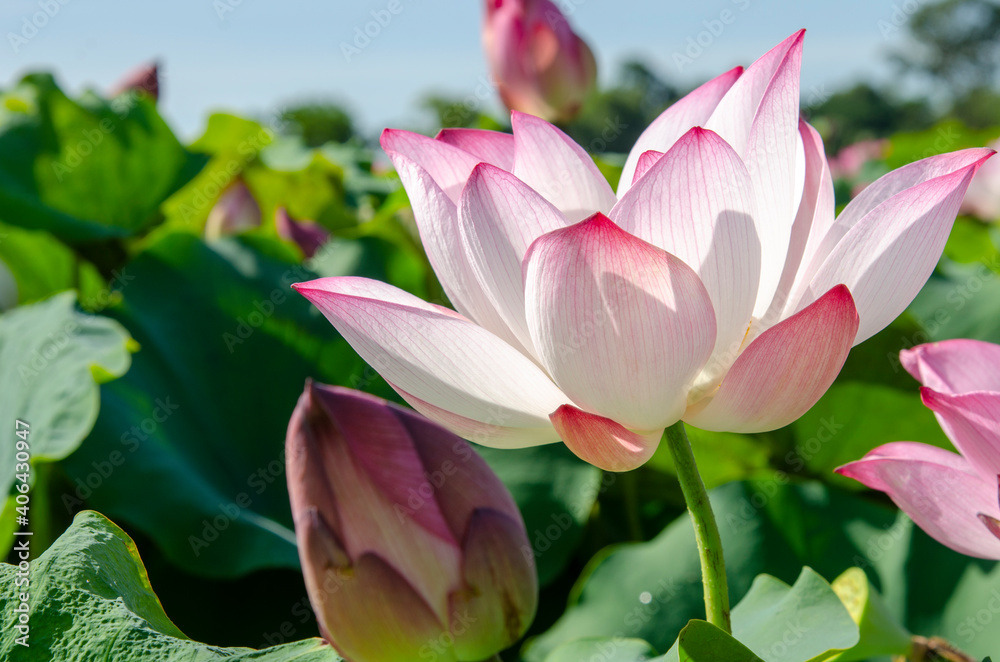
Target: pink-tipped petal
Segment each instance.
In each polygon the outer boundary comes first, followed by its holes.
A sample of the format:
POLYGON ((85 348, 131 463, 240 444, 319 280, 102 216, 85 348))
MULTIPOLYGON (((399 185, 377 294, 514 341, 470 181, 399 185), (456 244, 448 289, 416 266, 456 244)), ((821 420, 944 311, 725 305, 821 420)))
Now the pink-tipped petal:
POLYGON ((560 441, 558 435, 550 423, 541 428, 511 427, 503 424, 509 420, 509 416, 498 413, 489 417, 486 422, 459 415, 431 404, 389 382, 390 386, 409 404, 420 413, 461 437, 480 445, 497 448, 514 449, 543 445, 560 441))
POLYGON ((985 478, 996 477, 1000 472, 1000 393, 976 392, 953 395, 939 392, 927 387, 921 387, 921 394, 924 404, 934 412, 943 430, 969 463, 985 478))
POLYGON ((716 338, 715 319, 708 293, 695 273, 678 258, 625 232, 606 217, 598 213, 586 221, 542 236, 531 246, 525 259, 525 295, 527 320, 533 342, 545 368, 575 404, 637 430, 661 429, 677 420, 683 412, 688 386, 707 361, 716 338))
POLYGON ((886 326, 908 306, 930 276, 942 253, 965 191, 977 168, 992 152, 988 150, 979 150, 983 157, 951 173, 925 182, 895 195, 876 207, 857 222, 833 249, 809 282, 798 308, 836 284, 846 284, 855 298, 861 322, 855 343, 860 343, 886 326))
POLYGON ((512 134, 497 131, 462 128, 447 128, 440 131, 435 139, 463 150, 471 154, 482 162, 490 164, 508 171, 512 170, 514 162, 514 138, 512 134))
POLYGON ((797 169, 798 152, 803 148, 799 132, 799 80, 804 31, 799 31, 774 48, 749 67, 722 101, 706 126, 715 131, 733 147, 746 163, 756 194, 762 257, 759 291, 754 312, 757 317, 763 316, 770 306, 778 287, 789 246, 793 225, 802 188, 797 169))
POLYGON ((616 202, 615 195, 607 181, 588 154, 568 136, 556 127, 539 118, 515 111, 511 114, 515 145, 515 160, 513 172, 517 177, 544 197, 563 213, 573 223, 598 212, 608 213, 616 202))
POLYGON ((926 532, 941 543, 961 553, 979 558, 1000 559, 1000 542, 976 515, 982 513, 991 516, 1000 515, 997 499, 997 479, 979 476, 959 455, 929 445, 910 442, 896 442, 874 449, 861 460, 839 467, 836 472, 854 479, 874 489, 884 492, 926 532))
MULTIPOLYGON (((423 169, 448 197, 452 203, 457 204, 460 194, 471 171, 481 161, 476 156, 446 142, 404 130, 387 129, 381 134, 380 144, 399 171, 399 157, 403 157, 423 169)), ((403 182, 408 194, 412 194, 407 182, 404 178, 403 182)))
POLYGON ((833 182, 822 139, 817 130, 801 119, 799 127, 804 149, 805 166, 805 177, 802 197, 792 230, 788 253, 784 263, 782 275, 774 298, 763 320, 767 326, 778 321, 797 285, 801 267, 809 262, 818 242, 817 238, 825 236, 834 221, 835 203, 833 182))
POLYGON ((487 660, 495 651, 507 648, 519 640, 530 624, 537 607, 537 576, 531 547, 519 514, 513 516, 486 508, 475 511, 470 520, 464 544, 466 587, 452 596, 452 607, 456 654, 460 660, 487 660), (474 633, 463 623, 474 622, 479 624, 474 633), (494 596, 504 596, 501 601, 494 596))
MULTIPOLYGON (((474 272, 463 247, 456 204, 446 193, 434 176, 415 161, 401 152, 389 151, 389 146, 403 147, 426 146, 428 142, 438 146, 429 150, 450 150, 461 155, 456 162, 474 157, 444 143, 405 132, 391 132, 387 130, 383 135, 383 144, 391 158, 409 197, 424 250, 432 267, 449 299, 462 314, 514 346, 519 346, 519 342, 485 294, 474 272)), ((448 176, 463 176, 456 192, 460 192, 476 164, 474 162, 465 173, 464 166, 448 176)), ((448 167, 436 162, 439 174, 448 167)), ((421 154, 425 162, 429 161, 425 154, 421 154)))
POLYGON ((851 294, 844 285, 835 287, 803 311, 766 330, 742 352, 707 404, 695 403, 684 417, 685 422, 707 430, 743 432, 760 432, 772 430, 791 423, 813 406, 831 385, 845 362, 858 327, 858 316, 851 294))
MULTIPOLYGON (((797 70, 801 59, 801 48, 805 30, 801 30, 787 38, 762 56, 745 70, 734 82, 719 102, 704 126, 720 134, 739 154, 745 154, 749 145, 752 127, 767 92, 784 94, 787 90, 777 89, 773 83, 776 79, 783 83, 786 79, 778 74, 782 67, 791 65, 797 70), (789 62, 789 54, 796 61, 789 62)), ((799 101, 796 97, 796 120, 799 101)), ((795 88, 799 85, 796 79, 795 88)))
POLYGON ((625 163, 619 185, 618 196, 622 197, 638 178, 636 174, 641 156, 651 150, 666 152, 683 135, 694 126, 700 126, 706 123, 720 101, 744 71, 742 67, 736 67, 697 88, 670 106, 644 130, 633 147, 625 163))
POLYGON ((1000 345, 982 341, 966 339, 956 339, 920 345, 900 352, 900 360, 904 368, 923 385, 941 393, 954 394, 975 391, 1000 392, 1000 345))
POLYGON ((488 331, 456 315, 442 312, 438 308, 387 284, 363 278, 344 277, 319 279, 296 285, 296 289, 317 306, 359 354, 388 381, 434 406, 477 421, 491 423, 499 419, 508 427, 536 429, 547 427, 548 413, 566 401, 565 397, 532 361, 488 331))
POLYGON ((571 405, 564 405, 551 414, 552 423, 568 448, 581 459, 604 470, 617 472, 630 471, 644 464, 655 452, 662 434, 662 429, 646 433, 634 432, 607 418, 585 412, 571 405))
POLYGON ((633 185, 647 173, 651 167, 657 163, 665 153, 654 150, 648 150, 640 156, 636 167, 632 184, 633 185))
POLYGON ((544 234, 568 225, 566 218, 549 202, 510 173, 488 164, 480 164, 473 172, 463 193, 459 210, 461 237, 467 256, 480 285, 492 304, 524 348, 534 354, 531 338, 526 325, 522 264, 525 253, 533 241, 544 234))
MULTIPOLYGON (((806 288, 822 265, 836 247, 855 226, 878 207, 892 198, 929 181, 961 171, 967 167, 980 164, 994 152, 988 149, 968 149, 937 155, 906 165, 886 174, 868 186, 844 208, 840 215, 825 229, 816 228, 811 234, 797 281, 806 288)), ((792 305, 798 302, 800 296, 794 296, 789 300, 792 305)))
POLYGON ((709 294, 716 315, 717 336, 706 379, 711 380, 724 372, 735 359, 752 317, 761 270, 761 247, 754 221, 757 217, 753 191, 748 172, 737 154, 717 134, 696 127, 681 137, 641 180, 626 193, 612 212, 611 218, 623 229, 677 257, 696 271, 709 294))

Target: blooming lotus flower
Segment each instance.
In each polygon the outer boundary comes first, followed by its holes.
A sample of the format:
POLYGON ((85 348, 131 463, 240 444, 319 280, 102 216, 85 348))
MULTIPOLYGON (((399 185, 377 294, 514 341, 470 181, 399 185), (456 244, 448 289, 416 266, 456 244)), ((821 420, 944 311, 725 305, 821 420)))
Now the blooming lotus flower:
POLYGON ((551 121, 566 121, 574 117, 596 81, 596 62, 588 45, 573 32, 567 19, 551 0, 486 0, 486 14, 483 32, 483 40, 488 60, 502 99, 508 108, 538 116, 551 121))
POLYGON ((261 211, 259 206, 246 184, 241 180, 237 180, 224 191, 215 205, 210 211, 206 223, 204 233, 207 239, 216 239, 220 237, 238 233, 260 226, 261 220, 261 211))
POLYGON ((912 442, 888 443, 871 451, 862 459, 838 468, 837 473, 853 478, 874 489, 883 491, 923 529, 941 543, 963 554, 981 558, 1000 560, 1000 499, 997 494, 1000 474, 1000 346, 985 342, 960 339, 922 345, 900 352, 901 364, 922 384, 921 395, 923 401, 935 414, 941 426, 960 454, 925 444, 912 442))
POLYGON ((326 278, 296 286, 413 407, 464 437, 492 446, 517 447, 563 440, 579 457, 608 470, 628 470, 650 458, 665 427, 681 420, 708 430, 747 432, 772 430, 794 421, 819 399, 840 371, 850 348, 883 328, 904 310, 930 275, 942 251, 969 180, 992 150, 974 149, 935 156, 898 169, 872 184, 835 219, 832 181, 820 135, 798 117, 801 31, 784 41, 744 71, 736 68, 701 86, 666 110, 641 136, 628 157, 616 196, 586 152, 557 128, 534 116, 513 112, 513 135, 477 130, 443 130, 435 139, 388 129, 381 139, 406 188, 427 255, 457 313, 421 300, 382 282, 356 278, 326 278))
POLYGON ((301 562, 310 599, 324 637, 351 662, 397 662, 422 659, 477 662, 486 659, 520 639, 532 619, 537 603, 537 582, 532 553, 520 514, 505 486, 466 442, 415 413, 366 394, 308 382, 289 423, 286 450, 288 484, 301 562))
POLYGON ((298 245, 307 259, 313 256, 316 252, 330 237, 330 233, 315 222, 306 220, 298 221, 292 219, 285 208, 278 208, 275 215, 275 223, 277 232, 279 236, 298 245))
MULTIPOLYGON (((960 211, 985 221, 992 221, 1000 218, 1000 160, 995 159, 988 162, 976 175, 972 180, 960 211)), ((992 143, 989 147, 996 149, 1000 148, 1000 139, 992 143)))

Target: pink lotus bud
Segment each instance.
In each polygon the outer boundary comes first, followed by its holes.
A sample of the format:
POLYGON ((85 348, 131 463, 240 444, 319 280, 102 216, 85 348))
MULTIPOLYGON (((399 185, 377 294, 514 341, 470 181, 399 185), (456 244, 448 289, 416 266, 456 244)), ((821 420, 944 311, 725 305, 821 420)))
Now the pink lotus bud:
POLYGON ((261 222, 261 210, 249 189, 242 180, 238 180, 224 191, 210 212, 206 222, 204 234, 206 238, 213 239, 241 232, 260 226, 261 222))
POLYGON ((282 207, 277 209, 275 217, 275 224, 278 235, 284 239, 297 244, 307 258, 312 257, 317 251, 330 237, 330 233, 313 221, 307 220, 297 221, 291 218, 286 209, 282 207))
POLYGON ((310 598, 324 637, 351 662, 394 662, 423 659, 475 662, 486 659, 520 639, 532 619, 537 603, 537 585, 533 558, 521 516, 505 486, 465 441, 419 415, 363 393, 308 382, 290 420, 286 447, 288 483, 300 557, 310 598))
POLYGON ((508 108, 531 114, 553 122, 569 121, 577 113, 596 81, 596 62, 588 45, 573 32, 567 19, 551 0, 487 0, 483 39, 487 57, 501 97, 508 108))
POLYGON ((158 73, 159 65, 155 62, 139 65, 127 73, 113 88, 110 96, 117 96, 125 92, 142 90, 154 100, 159 100, 159 78, 158 73))

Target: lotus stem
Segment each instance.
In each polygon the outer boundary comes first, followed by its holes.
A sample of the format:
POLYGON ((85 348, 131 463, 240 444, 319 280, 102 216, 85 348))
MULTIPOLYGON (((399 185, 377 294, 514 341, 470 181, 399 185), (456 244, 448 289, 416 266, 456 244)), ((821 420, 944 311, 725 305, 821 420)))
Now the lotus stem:
POLYGON ((710 503, 706 488, 698 470, 691 445, 682 422, 678 422, 664 431, 663 439, 670 450, 681 487, 694 527, 701 565, 706 615, 706 620, 727 633, 732 633, 730 614, 728 587, 721 539, 716 519, 710 503))

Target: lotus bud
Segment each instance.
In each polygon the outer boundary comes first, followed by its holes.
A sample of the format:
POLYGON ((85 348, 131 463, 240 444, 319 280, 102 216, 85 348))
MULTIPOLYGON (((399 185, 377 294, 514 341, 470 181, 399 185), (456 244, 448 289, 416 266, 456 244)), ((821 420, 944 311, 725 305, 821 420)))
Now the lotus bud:
POLYGON ((504 485, 465 441, 417 414, 360 392, 308 382, 290 420, 286 446, 288 484, 301 562, 310 599, 324 637, 350 662, 483 661, 517 641, 532 620, 537 602, 537 582, 531 549, 519 511, 504 485))
POLYGON ((216 239, 222 236, 234 234, 260 226, 261 222, 261 210, 249 189, 241 180, 237 181, 224 191, 210 212, 205 227, 205 237, 209 239, 216 239))
POLYGON ((330 233, 315 222, 307 220, 297 221, 292 219, 285 208, 278 208, 275 217, 276 230, 279 236, 298 245, 307 259, 311 258, 330 237, 330 233))
POLYGON ((159 65, 155 62, 139 65, 127 73, 114 87, 111 96, 117 96, 126 92, 141 91, 147 94, 155 101, 159 99, 159 65))
POLYGON ((596 62, 591 50, 583 40, 573 32, 568 20, 550 0, 487 0, 483 39, 488 61, 503 101, 508 108, 534 115, 553 122, 564 122, 573 118, 594 86, 596 79, 596 62))

